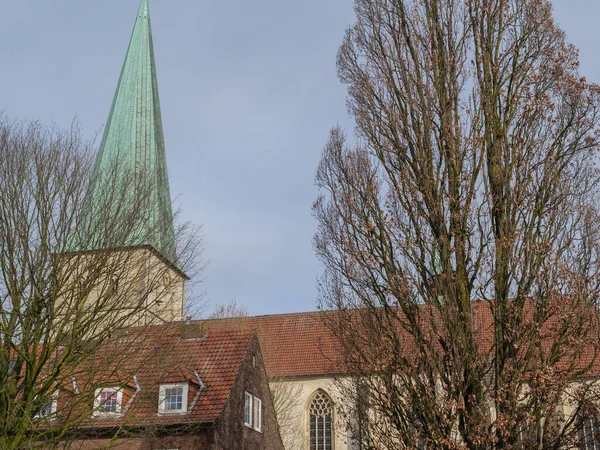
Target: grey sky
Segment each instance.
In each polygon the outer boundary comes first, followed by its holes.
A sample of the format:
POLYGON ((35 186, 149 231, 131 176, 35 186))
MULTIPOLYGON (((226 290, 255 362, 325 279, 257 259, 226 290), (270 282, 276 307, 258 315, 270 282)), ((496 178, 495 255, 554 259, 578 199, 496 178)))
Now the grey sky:
MULTIPOLYGON (((313 253, 311 241, 316 225, 309 212, 316 195, 313 177, 329 128, 339 122, 351 133, 353 127, 345 109, 345 90, 335 75, 335 55, 345 28, 353 22, 352 0, 262 0, 258 1, 150 0, 151 12, 172 195, 178 195, 186 219, 205 225, 206 257, 212 260, 203 287, 211 304, 234 300, 246 306, 252 315, 309 310, 315 309, 317 276, 320 270, 313 253)), ((106 120, 138 7, 138 0, 0 0, 0 110, 6 109, 8 115, 54 122, 65 128, 76 115, 88 136, 93 137, 106 120)), ((571 42, 580 48, 581 74, 600 84, 600 35, 596 19, 600 16, 599 0, 554 0, 555 16, 571 42)))

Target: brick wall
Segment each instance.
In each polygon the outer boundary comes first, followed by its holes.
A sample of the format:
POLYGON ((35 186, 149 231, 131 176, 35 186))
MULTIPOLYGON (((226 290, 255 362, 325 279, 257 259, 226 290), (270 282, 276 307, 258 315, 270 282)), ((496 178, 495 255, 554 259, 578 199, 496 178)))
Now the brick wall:
POLYGON ((209 429, 191 434, 175 436, 122 438, 114 440, 110 439, 95 439, 91 438, 83 441, 76 441, 67 446, 68 450, 98 450, 108 448, 122 450, 162 450, 166 449, 189 450, 212 450, 214 447, 213 430, 209 429))
POLYGON ((220 419, 216 432, 217 448, 221 450, 283 450, 283 445, 280 437, 273 404, 264 365, 257 338, 255 336, 252 341, 226 405, 220 419), (245 391, 262 399, 262 429, 260 432, 244 426, 244 417, 245 391))

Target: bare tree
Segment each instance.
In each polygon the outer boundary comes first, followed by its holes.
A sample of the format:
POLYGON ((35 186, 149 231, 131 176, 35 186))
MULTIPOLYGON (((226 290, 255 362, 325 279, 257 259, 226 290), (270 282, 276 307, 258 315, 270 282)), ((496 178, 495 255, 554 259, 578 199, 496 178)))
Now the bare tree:
MULTIPOLYGON (((94 388, 80 394, 76 386, 95 386, 107 379, 131 383, 136 368, 121 363, 132 358, 126 350, 135 348, 132 335, 124 335, 118 331, 130 325, 149 325, 166 320, 180 320, 183 306, 172 309, 174 296, 183 295, 184 272, 193 276, 201 267, 198 252, 201 244, 197 228, 185 224, 175 229, 177 257, 162 254, 148 244, 167 224, 157 223, 153 228, 141 227, 149 213, 143 205, 154 187, 139 170, 128 172, 116 162, 110 173, 92 174, 92 146, 83 140, 77 126, 65 131, 36 124, 0 118, 0 449, 34 448, 38 444, 47 447, 89 417, 89 395, 94 395, 94 388), (105 188, 102 197, 90 202, 84 201, 90 180, 100 175, 105 188), (89 221, 90 214, 99 215, 103 220, 89 221), (102 347, 101 364, 96 351, 102 347), (76 411, 85 411, 85 415, 76 416, 76 411)), ((143 342, 144 332, 134 335, 143 342)))
POLYGON ((313 207, 319 225, 314 248, 326 268, 320 287, 322 306, 341 310, 330 323, 344 350, 349 372, 361 383, 353 413, 359 420, 363 448, 420 448, 423 444, 437 449, 558 448, 573 442, 587 417, 597 414, 598 392, 590 377, 597 376, 599 272, 598 183, 597 159, 600 89, 579 76, 577 52, 554 22, 548 0, 355 0, 356 22, 347 32, 337 58, 339 78, 348 86, 348 106, 356 122, 357 145, 350 145, 339 128, 333 129, 315 178, 322 194, 313 207))
POLYGON ((240 317, 246 317, 249 315, 246 307, 239 304, 234 300, 226 304, 216 304, 214 311, 210 314, 209 319, 222 319, 240 317))
POLYGON ((303 397, 303 390, 301 385, 291 380, 287 380, 284 378, 270 378, 269 383, 280 433, 285 450, 303 450, 305 447, 305 436, 303 431, 299 424, 298 413, 303 397))

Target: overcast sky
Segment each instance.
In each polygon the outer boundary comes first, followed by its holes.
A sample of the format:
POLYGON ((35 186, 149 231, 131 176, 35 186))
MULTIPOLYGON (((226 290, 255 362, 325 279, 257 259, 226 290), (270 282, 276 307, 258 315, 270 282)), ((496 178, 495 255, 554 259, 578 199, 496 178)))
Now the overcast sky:
MULTIPOLYGON (((205 257, 211 261, 201 288, 211 304, 234 301, 245 306, 252 315, 313 310, 316 303, 316 278, 321 269, 314 257, 311 240, 317 226, 311 215, 311 206, 316 197, 314 174, 329 129, 338 122, 351 133, 353 127, 345 107, 345 90, 336 78, 335 55, 345 29, 354 20, 351 0, 211 0, 150 0, 150 5, 172 195, 183 209, 184 218, 204 226, 206 245, 205 257)), ((0 0, 0 108, 12 117, 33 118, 67 127, 76 115, 88 137, 93 137, 105 123, 137 12, 138 0, 0 0)), ((554 0, 555 16, 573 44, 580 48, 581 74, 600 84, 600 34, 598 28, 600 0, 554 0)))

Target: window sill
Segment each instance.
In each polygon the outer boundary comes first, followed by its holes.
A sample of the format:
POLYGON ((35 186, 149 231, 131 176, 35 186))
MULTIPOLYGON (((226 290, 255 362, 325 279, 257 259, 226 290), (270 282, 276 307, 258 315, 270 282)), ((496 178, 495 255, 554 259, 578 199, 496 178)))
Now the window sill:
POLYGON ((107 419, 116 418, 120 418, 124 415, 120 412, 95 412, 92 414, 92 418, 97 419, 107 419))
POLYGON ((253 425, 245 423, 244 422, 244 427, 245 427, 251 430, 255 431, 259 433, 262 433, 262 429, 257 429, 253 427, 253 425))
POLYGON ((50 415, 44 416, 35 415, 33 419, 34 419, 35 422, 42 422, 53 421, 57 420, 57 416, 54 412, 50 417, 50 415))
POLYGON ((168 410, 166 411, 160 411, 156 414, 160 417, 161 416, 178 416, 187 415, 189 411, 185 410, 168 410))

